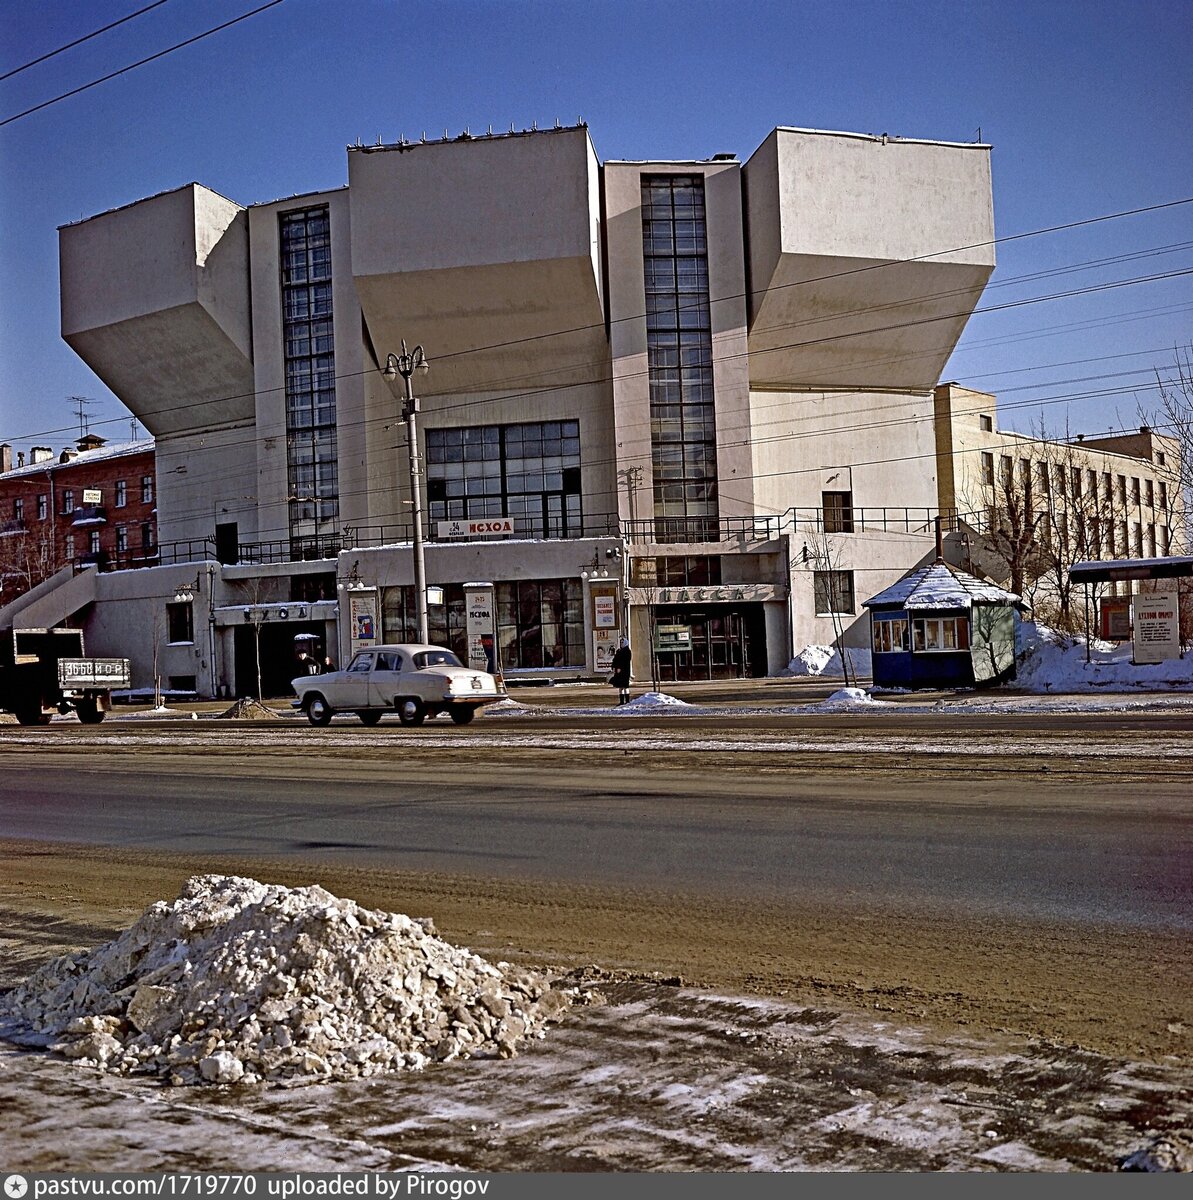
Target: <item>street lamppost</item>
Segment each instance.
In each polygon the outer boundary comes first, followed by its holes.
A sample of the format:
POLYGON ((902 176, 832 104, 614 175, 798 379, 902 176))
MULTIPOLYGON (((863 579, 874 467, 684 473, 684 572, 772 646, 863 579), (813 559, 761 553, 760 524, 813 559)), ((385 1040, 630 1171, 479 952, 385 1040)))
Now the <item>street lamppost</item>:
POLYGON ((415 370, 423 372, 429 371, 429 363, 420 344, 409 352, 403 338, 401 355, 388 354, 383 374, 388 381, 399 375, 403 378, 405 387, 405 406, 401 416, 407 422, 410 478, 412 497, 414 579, 418 640, 425 645, 429 640, 420 486, 420 461, 417 437, 416 419, 420 401, 413 395, 411 378, 415 370))

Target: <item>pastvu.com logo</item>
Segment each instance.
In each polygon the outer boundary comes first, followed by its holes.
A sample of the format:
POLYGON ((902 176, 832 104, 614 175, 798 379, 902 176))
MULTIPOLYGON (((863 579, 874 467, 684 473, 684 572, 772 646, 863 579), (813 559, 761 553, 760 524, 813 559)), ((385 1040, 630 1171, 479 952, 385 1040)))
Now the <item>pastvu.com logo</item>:
POLYGON ((11 1174, 6 1177, 4 1183, 4 1195, 10 1200, 23 1200, 29 1189, 28 1181, 24 1176, 17 1174, 11 1174))

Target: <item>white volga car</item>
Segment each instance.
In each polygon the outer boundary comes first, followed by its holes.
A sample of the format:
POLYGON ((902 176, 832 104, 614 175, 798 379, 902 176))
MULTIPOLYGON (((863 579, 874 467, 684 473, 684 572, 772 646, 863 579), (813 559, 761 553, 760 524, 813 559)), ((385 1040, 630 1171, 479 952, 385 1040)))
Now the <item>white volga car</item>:
POLYGON ((457 725, 469 724, 479 708, 505 698, 505 692, 492 674, 464 666, 450 649, 424 644, 380 645, 359 651, 344 670, 299 677, 291 682, 297 694, 291 705, 305 712, 312 725, 325 726, 337 712, 354 712, 366 726, 376 725, 384 714, 396 711, 403 725, 420 726, 425 719, 446 711, 457 725))

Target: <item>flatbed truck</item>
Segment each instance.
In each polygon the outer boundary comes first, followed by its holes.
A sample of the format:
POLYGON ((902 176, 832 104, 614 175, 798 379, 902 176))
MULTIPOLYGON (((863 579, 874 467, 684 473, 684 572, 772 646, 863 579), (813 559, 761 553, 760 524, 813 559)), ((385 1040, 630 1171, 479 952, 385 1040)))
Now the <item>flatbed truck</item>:
POLYGON ((43 725, 49 722, 54 712, 65 713, 74 711, 82 723, 98 724, 110 709, 112 691, 129 688, 131 681, 129 660, 125 658, 86 656, 82 630, 59 628, 10 628, 0 630, 0 709, 13 713, 22 725, 43 725))

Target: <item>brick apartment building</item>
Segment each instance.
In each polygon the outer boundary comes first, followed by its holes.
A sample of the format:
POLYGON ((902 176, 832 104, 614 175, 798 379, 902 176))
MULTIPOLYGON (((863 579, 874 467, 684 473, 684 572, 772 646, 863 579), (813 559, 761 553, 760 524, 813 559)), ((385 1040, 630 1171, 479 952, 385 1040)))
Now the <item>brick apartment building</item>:
POLYGON ((97 564, 102 569, 154 564, 157 557, 155 450, 152 440, 109 445, 100 435, 87 434, 57 456, 50 447, 32 447, 28 460, 19 452, 14 465, 12 446, 0 443, 0 608, 67 566, 97 564))

